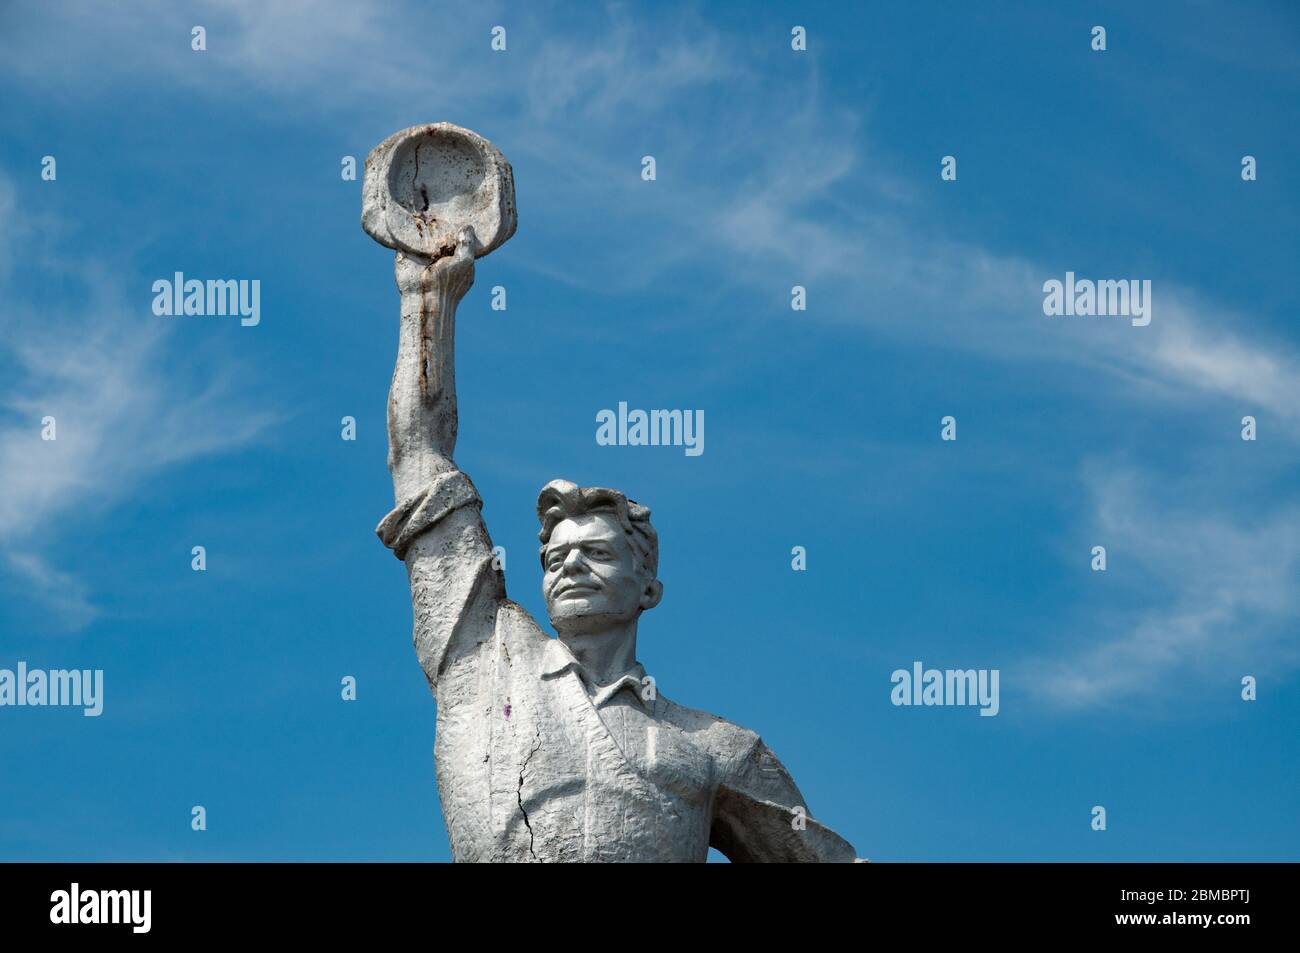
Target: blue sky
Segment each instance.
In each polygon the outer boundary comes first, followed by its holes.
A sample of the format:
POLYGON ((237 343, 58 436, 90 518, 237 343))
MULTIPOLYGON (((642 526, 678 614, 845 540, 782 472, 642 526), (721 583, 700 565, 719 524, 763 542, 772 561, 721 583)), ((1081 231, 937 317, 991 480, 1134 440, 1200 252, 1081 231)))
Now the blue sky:
POLYGON ((431 761, 435 710, 412 650, 406 574, 372 534, 391 504, 383 414, 398 330, 392 256, 359 229, 359 182, 340 179, 340 163, 409 124, 447 119, 493 139, 515 167, 520 230, 480 266, 459 318, 460 464, 477 482, 513 597, 542 618, 533 500, 551 477, 618 487, 654 509, 665 601, 641 621, 640 655, 666 695, 757 729, 791 769, 813 811, 873 860, 1296 860, 1299 854, 1300 346, 1296 333, 1298 13, 1292 4, 731 4, 668 5, 146 3, 0 5, 0 666, 104 668, 105 711, 0 708, 0 859, 448 859, 431 761), (1065 275, 1152 280, 1153 323, 1043 316, 1042 282, 1065 275), (153 315, 151 283, 174 274, 261 280, 261 322, 153 315), (595 413, 623 399, 633 407, 703 409, 707 451, 596 445, 595 413), (1001 670, 1001 711, 890 705, 890 673, 912 665, 1001 670), (940 181, 941 156, 957 157, 958 180, 940 181), (1090 549, 1107 546, 1107 572, 1090 571, 1090 549), (190 830, 191 806, 207 807, 208 831, 190 830), (958 441, 940 441, 942 416, 958 419, 958 441), (1257 157, 1258 181, 1242 182, 1241 156, 1257 157), (190 571, 192 546, 206 546, 208 571, 190 571), (807 311, 790 310, 791 286, 807 287, 807 311), (807 27, 808 51, 790 50, 793 25, 807 27), (507 288, 507 311, 489 309, 491 286, 507 288), (358 701, 340 700, 342 676, 358 679, 358 701), (1240 699, 1242 676, 1258 678, 1258 701, 1240 699), (1240 440, 1242 416, 1258 418, 1258 440, 1240 440), (58 418, 58 440, 39 440, 44 415, 58 418), (357 418, 356 442, 339 439, 341 416, 357 418), (507 51, 489 49, 492 26, 507 27, 507 51), (189 49, 193 25, 207 28, 207 51, 189 49), (1108 830, 1090 829, 1092 806, 1107 807, 1108 830), (794 545, 807 547, 808 571, 791 571, 794 545), (656 157, 657 180, 641 180, 641 156, 656 157), (1107 28, 1107 51, 1089 48, 1095 24, 1107 28), (57 158, 57 180, 41 181, 44 155, 57 158))

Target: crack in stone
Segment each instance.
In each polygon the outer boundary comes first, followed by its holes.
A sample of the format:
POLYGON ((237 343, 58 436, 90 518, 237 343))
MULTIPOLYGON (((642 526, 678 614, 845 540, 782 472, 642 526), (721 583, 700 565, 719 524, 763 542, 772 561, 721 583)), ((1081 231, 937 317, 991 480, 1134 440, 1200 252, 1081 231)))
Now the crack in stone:
POLYGON ((529 753, 521 767, 517 792, 517 801, 526 827, 529 833, 529 851, 534 861, 539 860, 534 850, 534 835, 527 812, 524 808, 522 797, 522 789, 524 782, 524 776, 528 765, 532 758, 541 747, 540 725, 537 725, 537 744, 529 753))
POLYGON ((426 188, 419 184, 420 150, 422 143, 416 145, 413 158, 414 164, 414 169, 412 177, 412 192, 419 186, 419 190, 423 200, 423 206, 422 211, 427 211, 429 206, 426 188))

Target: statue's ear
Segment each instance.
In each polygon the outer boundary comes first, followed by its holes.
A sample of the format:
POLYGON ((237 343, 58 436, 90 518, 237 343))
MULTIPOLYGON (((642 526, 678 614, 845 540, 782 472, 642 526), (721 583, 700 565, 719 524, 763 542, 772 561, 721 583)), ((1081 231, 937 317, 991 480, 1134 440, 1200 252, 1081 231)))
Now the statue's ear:
POLYGON ((653 608, 658 605, 662 597, 663 588, 662 583, 656 579, 648 583, 645 588, 641 597, 640 604, 643 611, 653 608))

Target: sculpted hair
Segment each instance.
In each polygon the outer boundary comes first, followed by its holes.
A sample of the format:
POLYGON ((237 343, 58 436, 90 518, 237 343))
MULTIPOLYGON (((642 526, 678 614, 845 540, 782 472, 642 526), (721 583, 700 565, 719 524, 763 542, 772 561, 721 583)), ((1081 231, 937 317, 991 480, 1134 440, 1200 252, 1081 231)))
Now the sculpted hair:
POLYGON ((628 499, 621 491, 602 487, 580 487, 568 480, 553 480, 540 490, 537 505, 537 512, 541 527, 539 534, 542 555, 556 525, 563 520, 591 513, 600 513, 613 515, 623 530, 643 572, 652 580, 657 576, 658 554, 657 533, 650 521, 651 509, 628 499))

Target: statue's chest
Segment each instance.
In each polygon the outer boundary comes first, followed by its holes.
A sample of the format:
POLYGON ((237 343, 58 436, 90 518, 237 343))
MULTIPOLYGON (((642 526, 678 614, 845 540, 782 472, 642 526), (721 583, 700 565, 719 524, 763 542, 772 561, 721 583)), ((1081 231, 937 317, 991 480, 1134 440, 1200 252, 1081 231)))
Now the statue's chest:
POLYGON ((676 727, 656 716, 654 703, 643 707, 628 691, 597 711, 577 675, 571 671, 545 676, 526 652, 510 653, 489 643, 483 646, 473 671, 458 672, 458 679, 473 679, 473 685, 462 685, 455 705, 439 708, 438 774, 453 850, 459 860, 704 860, 716 777, 712 759, 676 727))

